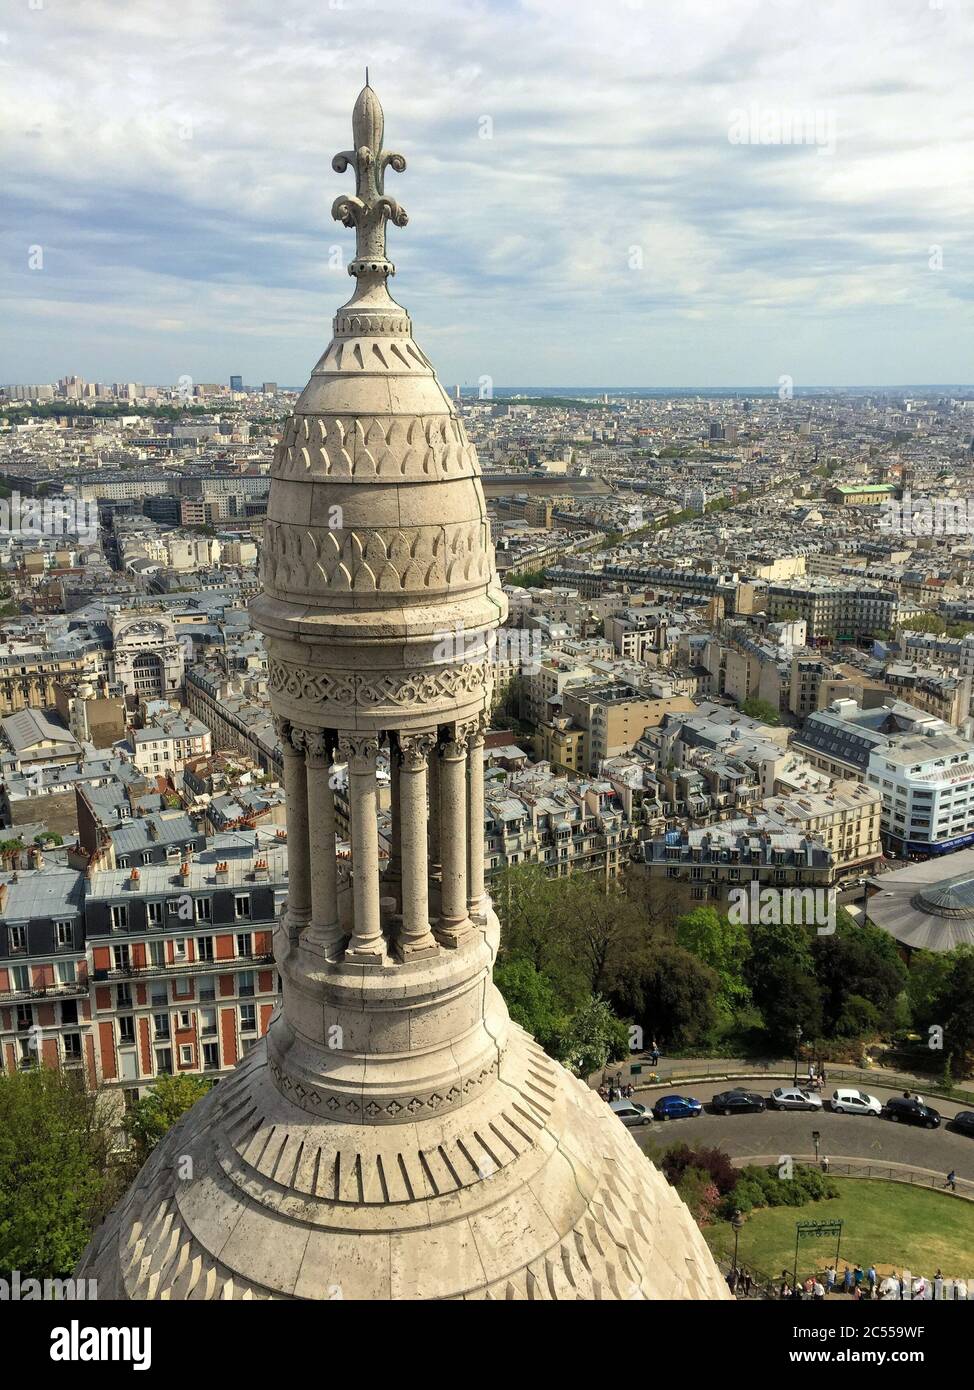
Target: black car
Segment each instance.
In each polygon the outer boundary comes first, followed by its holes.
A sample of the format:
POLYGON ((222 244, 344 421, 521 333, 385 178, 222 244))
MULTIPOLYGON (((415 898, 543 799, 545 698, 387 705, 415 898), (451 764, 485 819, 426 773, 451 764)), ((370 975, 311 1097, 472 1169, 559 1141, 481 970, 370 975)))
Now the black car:
POLYGON ((941 1126, 941 1116, 937 1111, 914 1098, 896 1097, 887 1101, 883 1109, 883 1115, 892 1121, 913 1124, 932 1129, 941 1126))
POLYGON ((711 1103, 711 1107, 714 1112, 726 1115, 735 1113, 760 1112, 766 1109, 766 1101, 761 1095, 739 1088, 720 1093, 714 1096, 711 1103))
POLYGON ((974 1137, 974 1112, 970 1111, 960 1112, 949 1122, 949 1127, 958 1132, 968 1136, 974 1137))

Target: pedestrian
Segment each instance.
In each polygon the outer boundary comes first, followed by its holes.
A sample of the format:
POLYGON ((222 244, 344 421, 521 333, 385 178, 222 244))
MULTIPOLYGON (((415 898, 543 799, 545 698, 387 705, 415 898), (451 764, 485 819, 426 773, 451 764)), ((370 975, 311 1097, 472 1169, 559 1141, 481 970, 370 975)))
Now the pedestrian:
POLYGON ((836 1273, 834 1265, 830 1265, 826 1268, 825 1275, 825 1281, 826 1293, 830 1294, 833 1292, 836 1279, 836 1273))
POLYGON ((602 1083, 598 1088, 598 1093, 601 1099, 607 1102, 608 1098, 608 1094, 606 1086, 602 1083))
POLYGON ((823 1062, 820 1069, 820 1080, 824 1088, 827 1079, 826 1074, 826 1070, 824 1062, 823 1062))
POLYGON ((956 1193, 956 1175, 955 1170, 952 1169, 947 1175, 945 1185, 945 1187, 956 1193))
POLYGON ((616 1100, 616 1094, 614 1085, 610 1084, 608 1091, 608 1097, 610 1104, 616 1100))
POLYGON ((865 1276, 861 1266, 858 1262, 854 1268, 854 1281, 857 1288, 861 1285, 865 1276))
POLYGON ((867 1272, 867 1278, 870 1288, 871 1294, 874 1294, 878 1276, 874 1264, 871 1264, 867 1272))
POLYGON ((807 1297, 811 1297, 814 1290, 814 1280, 812 1276, 809 1276, 804 1283, 804 1291, 807 1297))
POLYGON ((828 1175, 830 1168, 830 1161, 827 1155, 823 1155, 821 1161, 821 1168, 824 1174, 828 1175))
POLYGON ((743 1285, 745 1298, 749 1298, 751 1293, 753 1282, 752 1276, 749 1270, 745 1267, 743 1271, 743 1285))
POLYGON ((813 1286, 813 1296, 815 1301, 820 1301, 825 1299, 825 1289, 820 1280, 817 1277, 813 1286))
POLYGON ((656 1040, 654 1039, 652 1043, 651 1056, 654 1069, 658 1064, 660 1056, 660 1051, 656 1040))
POLYGON ((853 1279, 852 1271, 847 1264, 844 1269, 843 1280, 843 1292, 848 1295, 851 1291, 853 1279))
POLYGON ((915 1097, 917 1102, 921 1106, 925 1104, 923 1097, 918 1092, 915 1097))
POLYGON ((934 1279, 934 1296, 935 1300, 941 1300, 943 1297, 943 1286, 944 1282, 942 1272, 938 1266, 934 1279))
POLYGON ((733 1266, 729 1271, 727 1277, 727 1282, 731 1293, 736 1296, 736 1292, 738 1280, 738 1270, 733 1266))

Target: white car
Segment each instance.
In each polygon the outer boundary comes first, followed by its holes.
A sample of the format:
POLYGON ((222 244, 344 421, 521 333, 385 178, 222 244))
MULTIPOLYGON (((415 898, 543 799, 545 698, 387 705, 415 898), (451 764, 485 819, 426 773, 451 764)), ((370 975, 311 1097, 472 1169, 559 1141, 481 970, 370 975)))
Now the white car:
POLYGON ((632 1127, 650 1124, 653 1118, 652 1113, 644 1106, 628 1100, 610 1102, 610 1108, 627 1127, 632 1127))
POLYGON ((800 1088, 779 1088, 774 1089, 769 1098, 769 1107, 776 1109, 813 1110, 822 1109, 822 1101, 818 1095, 800 1088))
POLYGON ((882 1111, 882 1104, 875 1096, 853 1089, 838 1089, 831 1095, 831 1109, 837 1113, 853 1113, 879 1116, 882 1111))

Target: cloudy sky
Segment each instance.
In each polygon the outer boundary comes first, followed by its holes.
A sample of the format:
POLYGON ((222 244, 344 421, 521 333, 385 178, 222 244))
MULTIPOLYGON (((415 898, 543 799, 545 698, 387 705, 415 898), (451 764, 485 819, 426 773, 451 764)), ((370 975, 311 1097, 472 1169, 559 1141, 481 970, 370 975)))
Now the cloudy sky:
POLYGON ((395 296, 412 311, 416 336, 449 386, 490 376, 497 385, 775 385, 783 373, 800 385, 968 383, 974 379, 974 0, 277 0, 7 0, 0 12, 0 120, 5 188, 0 203, 0 382, 44 382, 73 371, 96 380, 225 380, 231 372, 300 386, 328 340, 333 310, 348 297, 353 234, 330 220, 331 201, 354 180, 331 171, 331 155, 350 144, 350 112, 366 66, 386 111, 386 147, 405 153, 409 168, 386 185, 410 213, 409 227, 389 230, 395 296))

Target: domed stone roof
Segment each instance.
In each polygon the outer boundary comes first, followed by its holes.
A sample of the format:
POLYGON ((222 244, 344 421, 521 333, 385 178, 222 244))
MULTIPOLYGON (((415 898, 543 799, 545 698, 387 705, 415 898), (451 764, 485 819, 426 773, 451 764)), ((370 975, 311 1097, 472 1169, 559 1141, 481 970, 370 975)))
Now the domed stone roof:
POLYGON ((99 1298, 518 1299, 724 1298, 730 1295, 689 1212, 608 1106, 512 1023, 492 977, 500 929, 483 881, 483 739, 491 701, 490 638, 507 611, 496 575, 476 452, 412 335, 408 315, 388 296, 385 222, 405 225, 405 213, 383 188, 384 171, 405 169, 402 156, 382 153, 382 108, 367 85, 352 114, 354 149, 335 158, 335 169, 356 168, 356 193, 337 199, 333 212, 357 231, 354 296, 336 315, 334 336, 295 408, 275 457, 262 562, 263 591, 251 608, 267 644, 271 698, 281 743, 287 805, 288 903, 273 939, 284 999, 263 1041, 169 1133, 88 1247, 77 1275, 97 1280, 99 1298), (378 844, 378 759, 389 761, 391 833, 385 860, 378 844), (336 792, 346 786, 352 867, 336 856, 336 792))

